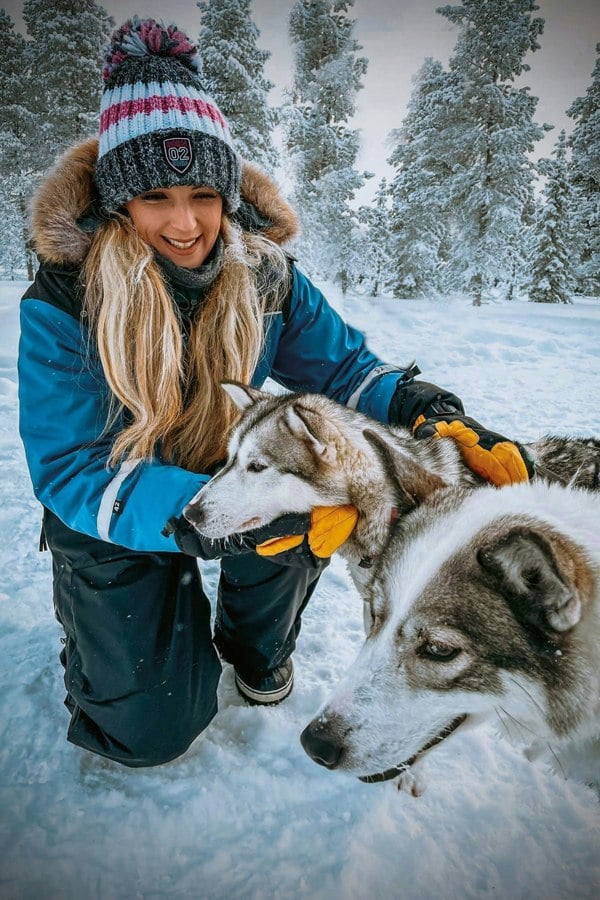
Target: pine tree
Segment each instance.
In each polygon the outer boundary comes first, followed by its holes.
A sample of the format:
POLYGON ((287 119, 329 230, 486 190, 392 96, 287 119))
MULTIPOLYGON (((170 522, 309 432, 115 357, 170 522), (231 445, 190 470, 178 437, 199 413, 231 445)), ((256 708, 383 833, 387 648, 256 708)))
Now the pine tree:
POLYGON ((391 271, 394 282, 393 291, 396 297, 409 297, 429 294, 441 287, 442 249, 447 238, 448 218, 446 186, 453 169, 447 151, 453 125, 450 116, 454 106, 448 103, 453 77, 444 71, 440 62, 428 58, 416 76, 407 114, 401 127, 390 133, 395 146, 388 162, 397 171, 390 186, 391 208, 391 271))
POLYGON ((267 104, 267 97, 274 84, 264 77, 264 67, 271 54, 267 51, 259 49, 257 43, 260 33, 251 17, 251 0, 203 0, 196 4, 201 11, 202 25, 199 41, 199 48, 202 64, 202 74, 208 93, 213 96, 229 123, 236 146, 242 156, 261 165, 269 171, 278 166, 278 154, 273 143, 272 133, 277 124, 277 112, 267 104))
MULTIPOLYGON (((598 295, 600 291, 600 55, 592 73, 592 82, 585 95, 575 100, 566 113, 575 120, 575 126, 569 142, 572 149, 572 181, 576 193, 575 218, 575 228, 578 244, 577 286, 581 292, 598 295)), ((595 50, 600 54, 600 42, 595 50)))
POLYGON ((358 287, 366 285, 370 296, 375 297, 389 289, 391 267, 390 216, 390 193, 386 178, 382 178, 372 204, 361 206, 358 212, 358 218, 363 230, 358 231, 354 257, 355 264, 351 279, 358 287))
POLYGON ((30 98, 31 108, 40 119, 38 150, 40 168, 45 169, 59 153, 71 144, 97 132, 99 109, 102 86, 102 54, 114 22, 95 0, 55 0, 49 5, 46 0, 24 0, 23 15, 30 41, 27 46, 31 89, 30 98))
POLYGON ((1 112, 0 129, 0 266, 5 275, 12 278, 17 270, 26 268, 29 279, 33 278, 33 255, 28 246, 27 233, 27 207, 32 185, 39 166, 38 153, 40 122, 31 108, 29 92, 30 81, 27 75, 26 41, 15 29, 13 21, 4 10, 0 10, 0 39, 4 57, 0 73, 0 106, 1 112))
POLYGON ((13 179, 0 176, 0 277, 13 280, 19 278, 28 277, 30 281, 33 277, 33 261, 27 247, 26 223, 19 200, 21 199, 16 193, 18 186, 13 179))
POLYGON ((16 32, 9 16, 0 9, 0 29, 4 58, 0 74, 0 107, 3 111, 0 126, 0 181, 2 188, 0 207, 3 246, 0 263, 9 273, 26 266, 28 279, 33 278, 33 253, 28 241, 27 216, 29 201, 39 179, 60 152, 71 143, 97 131, 99 102, 101 89, 101 55, 113 21, 93 0, 57 0, 49 7, 45 0, 26 0, 23 10, 29 41, 16 32))
POLYGON ((528 154, 543 135, 545 129, 532 121, 538 99, 531 96, 527 87, 516 88, 512 82, 530 67, 522 60, 527 52, 539 49, 537 40, 543 29, 543 20, 531 16, 537 7, 532 0, 465 0, 461 6, 445 6, 437 11, 461 29, 449 67, 455 77, 453 94, 448 101, 456 107, 452 118, 461 120, 461 128, 453 127, 452 138, 446 145, 454 161, 454 173, 448 183, 450 204, 457 229, 457 246, 453 261, 455 268, 464 267, 464 285, 472 295, 474 305, 480 305, 483 294, 496 284, 505 283, 507 273, 517 272, 523 265, 521 252, 523 211, 532 194, 535 170, 528 154))
POLYGON ((534 253, 532 261, 531 274, 530 300, 534 302, 555 303, 571 303, 572 273, 572 258, 569 247, 570 239, 569 213, 571 202, 567 157, 567 141, 564 129, 560 134, 553 154, 554 160, 542 160, 539 164, 540 171, 547 179, 544 190, 544 201, 540 208, 535 227, 534 253))
POLYGON ((286 146, 291 162, 295 201, 300 215, 303 231, 300 249, 303 264, 310 273, 337 278, 344 288, 348 284, 352 252, 352 235, 357 225, 357 217, 349 204, 357 190, 364 184, 365 173, 359 173, 354 167, 359 147, 358 133, 346 124, 355 112, 355 97, 367 67, 367 59, 355 55, 361 48, 353 35, 355 22, 346 15, 354 0, 296 0, 290 15, 290 34, 295 56, 294 82, 283 114, 286 146))

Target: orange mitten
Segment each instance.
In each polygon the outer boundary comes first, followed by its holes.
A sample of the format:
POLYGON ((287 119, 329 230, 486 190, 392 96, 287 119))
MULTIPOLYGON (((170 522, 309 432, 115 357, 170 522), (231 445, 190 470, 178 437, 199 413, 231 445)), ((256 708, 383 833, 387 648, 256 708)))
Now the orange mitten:
POLYGON ((311 524, 307 535, 294 535, 269 539, 256 547, 256 552, 261 556, 272 557, 300 546, 306 541, 311 552, 317 557, 322 559, 330 557, 348 538, 354 529, 358 518, 358 511, 353 505, 343 505, 330 507, 315 507, 311 513, 311 524))
POLYGON ((428 418, 420 415, 415 422, 413 430, 416 438, 432 437, 436 438, 449 437, 456 442, 464 460, 471 470, 495 485, 500 486, 528 480, 531 473, 527 464, 527 458, 518 445, 499 434, 489 431, 469 417, 450 414, 428 418))

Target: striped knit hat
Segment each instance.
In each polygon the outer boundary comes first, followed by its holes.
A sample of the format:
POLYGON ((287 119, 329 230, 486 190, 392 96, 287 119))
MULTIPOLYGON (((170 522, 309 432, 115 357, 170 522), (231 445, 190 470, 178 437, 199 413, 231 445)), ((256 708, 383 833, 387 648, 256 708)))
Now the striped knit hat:
POLYGON ((133 17, 113 33, 105 58, 103 74, 105 86, 101 102, 99 153, 96 171, 96 180, 103 209, 108 213, 116 211, 127 201, 148 190, 184 185, 213 187, 222 196, 225 210, 232 213, 238 206, 241 169, 227 123, 213 100, 204 92, 199 76, 200 61, 196 48, 189 38, 174 25, 166 27, 152 19, 133 17))

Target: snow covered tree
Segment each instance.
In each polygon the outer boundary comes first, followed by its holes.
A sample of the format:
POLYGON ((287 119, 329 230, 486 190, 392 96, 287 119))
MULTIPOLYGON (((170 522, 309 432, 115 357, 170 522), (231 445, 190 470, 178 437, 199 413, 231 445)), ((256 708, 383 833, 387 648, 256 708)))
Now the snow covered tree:
POLYGON ((537 7, 532 0, 464 0, 461 6, 445 6, 438 10, 449 21, 459 26, 460 33, 449 65, 454 78, 447 102, 454 108, 451 139, 447 143, 447 153, 453 160, 453 175, 447 182, 449 202, 458 231, 453 262, 455 268, 464 268, 464 286, 472 295, 474 305, 480 305, 483 294, 496 284, 506 283, 507 273, 517 273, 522 266, 522 226, 523 211, 531 196, 535 174, 534 164, 527 156, 545 129, 532 121, 538 99, 531 96, 527 87, 516 88, 512 82, 530 67, 522 60, 527 52, 539 49, 537 40, 543 29, 543 19, 531 17, 537 7))
POLYGON ((20 202, 20 197, 15 196, 15 182, 11 179, 0 176, 0 277, 10 279, 22 278, 26 275, 31 279, 34 273, 32 254, 28 249, 27 240, 26 221, 20 202))
POLYGON ((58 153, 74 142, 96 133, 98 128, 98 114, 102 85, 102 54, 114 22, 95 0, 55 0, 49 5, 46 0, 25 0, 22 14, 31 40, 27 43, 30 108, 38 116, 39 126, 37 147, 40 170, 46 169, 58 153))
POLYGON ((31 160, 35 158, 36 143, 34 139, 38 122, 34 112, 30 107, 28 91, 26 43, 24 38, 17 32, 10 17, 4 10, 0 8, 0 39, 3 50, 3 64, 0 70, 0 107, 2 111, 0 122, 0 174, 7 176, 20 170, 22 161, 25 156, 31 160))
POLYGON ((23 10, 29 41, 15 31, 13 22, 4 10, 0 10, 0 35, 4 57, 0 77, 0 106, 2 113, 0 124, 0 177, 2 185, 2 238, 10 231, 11 251, 3 250, 4 264, 11 269, 26 264, 28 277, 33 278, 33 256, 27 241, 27 212, 29 199, 40 176, 67 145, 96 131, 101 85, 101 55, 113 20, 92 0, 57 0, 50 6, 43 0, 26 0, 23 10), (13 246, 20 233, 20 250, 13 246))
POLYGON ((366 286, 370 296, 375 297, 389 289, 391 284, 390 273, 392 269, 390 258, 391 249, 390 234, 390 195, 387 180, 382 178, 372 204, 361 206, 358 211, 358 219, 362 227, 357 233, 357 240, 355 248, 355 262, 352 278, 357 287, 366 286))
POLYGON ((569 248, 570 238, 570 188, 567 159, 567 142, 564 129, 560 134, 554 152, 554 160, 544 160, 539 163, 540 172, 547 178, 544 190, 544 201, 540 209, 534 232, 534 251, 531 268, 531 283, 529 295, 531 301, 549 303, 572 303, 570 294, 572 287, 572 256, 569 248))
MULTIPOLYGON (((598 295, 600 291, 600 55, 592 73, 592 82, 585 95, 575 100, 566 113, 575 120, 575 126, 569 142, 572 149, 572 178, 576 196, 574 223, 578 246, 577 285, 580 292, 598 295)), ((600 42, 595 49, 600 54, 600 42)))
POLYGON ((5 275, 12 278, 17 270, 27 268, 28 277, 33 278, 33 255, 27 243, 27 208, 33 179, 38 169, 39 136, 41 125, 30 103, 30 80, 27 76, 26 40, 16 31, 12 20, 4 10, 0 10, 0 39, 4 57, 0 73, 0 107, 2 111, 0 122, 0 267, 5 275))
POLYGON ((274 84, 264 77, 264 66, 271 54, 258 48, 259 31, 251 17, 251 0, 203 0, 197 4, 202 16, 202 26, 199 39, 199 50, 202 63, 202 75, 208 93, 213 96, 228 121, 238 150, 242 156, 261 165, 269 171, 278 166, 278 154, 273 144, 272 133, 277 124, 277 112, 267 104, 267 96, 274 84))
POLYGON ((396 171, 389 190, 391 201, 391 270, 393 277, 393 293, 399 297, 410 297, 428 294, 439 289, 442 264, 442 250, 448 229, 448 216, 447 181, 453 173, 453 162, 448 152, 452 134, 454 107, 447 102, 453 78, 438 62, 428 57, 414 79, 414 85, 406 116, 401 127, 390 133, 395 147, 388 161, 396 171))
POLYGON ((355 22, 346 15, 355 0, 296 0, 290 15, 290 34, 295 56, 294 81, 283 114, 286 150, 289 154, 294 185, 294 199, 300 215, 303 232, 298 251, 309 273, 336 278, 346 286, 351 265, 352 235, 357 223, 356 215, 349 205, 355 193, 364 183, 365 175, 354 168, 359 146, 358 133, 346 125, 355 112, 355 97, 367 67, 367 59, 355 55, 361 48, 353 35, 355 22))

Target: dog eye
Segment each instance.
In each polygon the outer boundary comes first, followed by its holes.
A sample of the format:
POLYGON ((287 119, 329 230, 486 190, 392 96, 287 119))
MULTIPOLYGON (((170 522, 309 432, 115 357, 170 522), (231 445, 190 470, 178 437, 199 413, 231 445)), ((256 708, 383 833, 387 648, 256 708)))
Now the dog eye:
POLYGON ((425 644, 420 648, 420 654, 425 658, 436 661, 447 662, 453 660, 462 652, 460 648, 437 642, 432 641, 425 644))
POLYGON ((259 473, 265 470, 267 466, 258 462, 254 461, 249 463, 247 467, 247 472, 259 473))

